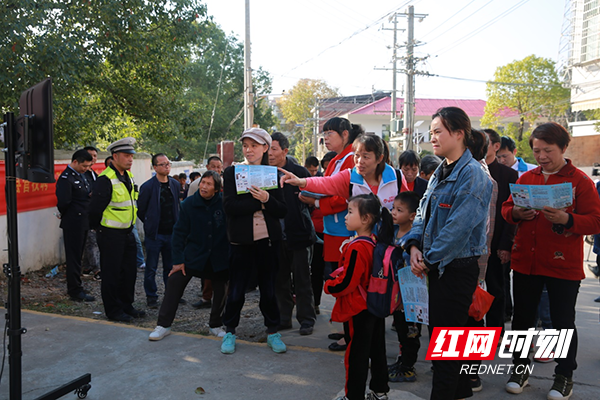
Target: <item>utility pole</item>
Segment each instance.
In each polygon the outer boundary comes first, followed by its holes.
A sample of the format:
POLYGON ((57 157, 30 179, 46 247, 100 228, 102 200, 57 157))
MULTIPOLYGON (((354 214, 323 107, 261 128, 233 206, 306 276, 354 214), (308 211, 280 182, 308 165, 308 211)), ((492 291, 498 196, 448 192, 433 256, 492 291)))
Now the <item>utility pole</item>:
POLYGON ((404 106, 404 127, 407 129, 404 141, 405 142, 404 149, 413 150, 413 136, 414 114, 414 47, 413 43, 414 37, 414 8, 411 4, 408 11, 408 35, 407 48, 406 71, 406 82, 404 106))
MULTIPOLYGON (((414 6, 409 6, 407 13, 394 13, 388 20, 394 24, 394 29, 389 29, 383 28, 383 30, 394 30, 394 35, 392 69, 393 73, 391 105, 391 117, 390 130, 393 137, 398 133, 399 127, 397 116, 397 73, 401 72, 406 74, 406 83, 404 93, 404 110, 403 114, 404 126, 403 132, 407 132, 403 138, 403 150, 413 149, 413 141, 415 102, 414 75, 431 75, 425 72, 415 71, 415 63, 426 58, 414 58, 414 47, 418 44, 414 39, 414 18, 424 19, 428 14, 414 14, 414 6), (398 70, 397 65, 398 58, 396 50, 400 47, 397 43, 397 31, 402 29, 397 29, 397 16, 408 16, 408 37, 406 45, 407 51, 407 55, 403 59, 405 63, 405 68, 398 70)), ((374 68, 377 70, 390 70, 390 68, 374 68)))
POLYGON ((244 88, 245 86, 244 95, 244 129, 249 129, 253 127, 254 107, 252 81, 251 54, 250 29, 250 7, 249 0, 245 0, 245 33, 244 56, 244 88))
MULTIPOLYGON (((397 23, 397 13, 395 13, 389 17, 388 21, 393 23, 393 29, 386 28, 382 28, 382 30, 393 30, 393 52, 392 65, 393 77, 391 99, 390 133, 391 137, 398 133, 397 105, 397 60, 398 60, 397 53, 398 46, 397 41, 397 30, 398 32, 397 23)), ((389 70, 389 68, 375 68, 376 70, 381 69, 385 70, 389 70)), ((404 28, 399 30, 404 31, 404 28)))
POLYGON ((394 12, 393 19, 394 26, 393 31, 393 80, 393 84, 391 101, 392 105, 392 111, 390 125, 390 134, 397 131, 397 99, 396 101, 397 95, 397 37, 397 14, 394 12))
POLYGON ((315 106, 313 110, 313 156, 318 157, 317 155, 318 137, 320 122, 319 117, 319 100, 317 97, 315 100, 315 106))
POLYGON ((408 20, 408 38, 406 46, 407 50, 405 74, 406 72, 406 81, 404 107, 404 127, 406 130, 403 146, 405 150, 409 149, 412 150, 414 142, 413 136, 414 132, 415 93, 414 86, 414 77, 417 73, 415 70, 415 64, 414 49, 415 45, 414 36, 414 20, 415 16, 421 19, 425 18, 427 14, 414 15, 414 6, 410 5, 407 13, 401 14, 406 16, 408 20))

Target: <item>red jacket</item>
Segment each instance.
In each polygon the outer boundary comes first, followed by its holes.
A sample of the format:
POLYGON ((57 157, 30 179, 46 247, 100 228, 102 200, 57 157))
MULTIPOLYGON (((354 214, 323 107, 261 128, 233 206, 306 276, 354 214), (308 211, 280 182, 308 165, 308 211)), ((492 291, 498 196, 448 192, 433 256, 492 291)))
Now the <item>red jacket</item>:
POLYGON ((331 316, 331 320, 338 322, 345 322, 349 320, 354 316, 367 309, 366 299, 361 293, 359 286, 363 288, 365 295, 372 269, 373 252, 374 248, 373 244, 367 241, 355 239, 344 246, 340 260, 340 267, 344 269, 335 279, 326 281, 324 287, 325 293, 333 295, 336 300, 331 316))
MULTIPOLYGON (((342 243, 348 237, 338 236, 331 236, 325 233, 324 241, 323 257, 325 261, 339 263, 340 253, 339 249, 342 243)), ((346 210, 348 205, 345 197, 341 196, 325 197, 319 200, 321 214, 325 216, 339 213, 346 210)), ((339 169, 340 172, 354 167, 354 155, 345 156, 353 152, 353 145, 348 145, 337 155, 330 162, 323 176, 332 176, 338 160, 344 160, 339 169)))
MULTIPOLYGON (((343 211, 347 209, 347 202, 345 197, 341 196, 331 196, 320 199, 320 208, 324 216, 325 215, 331 215, 343 211)), ((354 151, 352 145, 348 145, 344 150, 331 160, 323 176, 331 176, 334 171, 336 162, 344 158, 349 153, 354 151)), ((351 154, 343 162, 339 171, 343 171, 347 169, 352 169, 354 166, 354 158, 351 154)))
POLYGON ((541 212, 531 221, 515 221, 512 216, 513 202, 512 196, 502 205, 502 216, 510 223, 518 225, 511 256, 511 268, 520 273, 528 275, 539 275, 568 280, 582 280, 585 276, 583 269, 584 252, 583 247, 583 235, 600 233, 600 199, 592 181, 587 175, 572 165, 571 161, 567 159, 567 164, 558 173, 548 176, 548 181, 544 183, 544 177, 539 167, 525 173, 518 179, 517 184, 542 185, 550 185, 571 182, 573 187, 573 205, 564 210, 573 216, 573 226, 561 233, 557 233, 552 230, 553 224, 545 218, 541 212))

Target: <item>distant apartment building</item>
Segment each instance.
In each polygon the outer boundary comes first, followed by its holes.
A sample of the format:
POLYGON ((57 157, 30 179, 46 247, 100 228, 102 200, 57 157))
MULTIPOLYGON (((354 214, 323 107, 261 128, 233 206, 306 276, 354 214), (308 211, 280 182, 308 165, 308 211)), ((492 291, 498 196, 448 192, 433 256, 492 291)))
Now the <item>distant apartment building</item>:
MULTIPOLYGON (((572 0, 566 4, 565 19, 567 30, 562 33, 568 38, 563 55, 567 62, 564 67, 571 84, 571 108, 574 112, 600 109, 600 0, 572 0)), ((572 133, 573 139, 565 155, 573 160, 574 164, 581 167, 588 167, 600 162, 600 135, 599 131, 600 120, 589 120, 568 123, 572 133)))

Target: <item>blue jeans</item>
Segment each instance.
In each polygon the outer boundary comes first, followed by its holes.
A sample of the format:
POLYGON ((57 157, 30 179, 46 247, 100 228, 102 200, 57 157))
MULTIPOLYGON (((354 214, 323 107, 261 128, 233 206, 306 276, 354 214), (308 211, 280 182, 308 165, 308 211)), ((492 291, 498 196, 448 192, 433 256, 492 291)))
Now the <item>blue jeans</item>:
POLYGON ((133 233, 135 238, 137 250, 136 259, 136 265, 138 268, 144 265, 144 257, 142 245, 136 225, 135 224, 132 231, 133 233))
POLYGON ((541 295, 537 313, 535 326, 537 327, 541 320, 541 325, 543 329, 552 329, 552 324, 550 312, 550 304, 548 292, 545 284, 541 295))
POLYGON ((163 278, 166 289, 169 274, 172 268, 171 239, 172 235, 164 235, 158 234, 156 239, 152 239, 146 235, 145 241, 146 251, 147 254, 144 281, 144 287, 147 297, 158 297, 157 291, 157 287, 155 278, 158 265, 159 255, 162 255, 163 267, 163 278))

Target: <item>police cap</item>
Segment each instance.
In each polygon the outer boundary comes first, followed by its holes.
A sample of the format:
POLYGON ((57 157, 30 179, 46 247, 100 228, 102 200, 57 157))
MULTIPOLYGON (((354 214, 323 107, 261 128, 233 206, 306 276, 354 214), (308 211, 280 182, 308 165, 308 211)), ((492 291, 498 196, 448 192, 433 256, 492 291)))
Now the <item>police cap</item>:
POLYGON ((110 151, 112 155, 113 154, 118 152, 122 152, 132 154, 136 153, 133 146, 136 142, 136 139, 132 137, 127 137, 114 142, 109 145, 106 150, 110 151))

